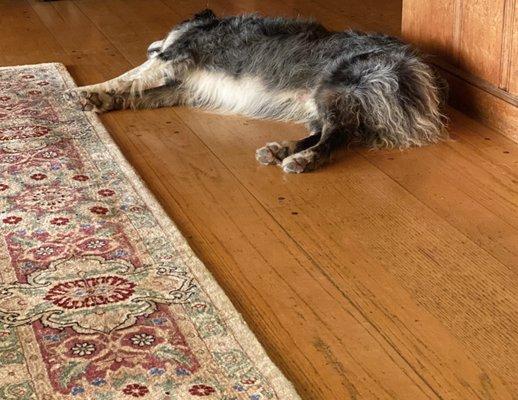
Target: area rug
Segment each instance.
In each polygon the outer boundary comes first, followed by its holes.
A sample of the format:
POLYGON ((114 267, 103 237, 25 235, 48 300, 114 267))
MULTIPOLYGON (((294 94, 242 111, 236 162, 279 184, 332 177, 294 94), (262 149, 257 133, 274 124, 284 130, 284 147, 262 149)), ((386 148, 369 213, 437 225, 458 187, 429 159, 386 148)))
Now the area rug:
POLYGON ((228 400, 299 399, 291 385, 273 364, 223 292, 129 165, 95 115, 75 110, 62 96, 63 90, 76 86, 62 64, 41 64, 0 69, 0 400, 22 400, 85 399, 107 400, 137 398, 158 400, 203 398, 228 400))

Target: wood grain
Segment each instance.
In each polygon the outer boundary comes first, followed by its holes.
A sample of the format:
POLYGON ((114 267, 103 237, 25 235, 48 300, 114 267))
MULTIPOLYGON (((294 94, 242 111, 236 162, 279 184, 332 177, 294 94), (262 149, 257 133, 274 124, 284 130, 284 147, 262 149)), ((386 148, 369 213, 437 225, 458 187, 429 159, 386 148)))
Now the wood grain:
MULTIPOLYGON (((333 164, 316 173, 299 176, 284 176, 278 168, 257 166, 253 150, 268 141, 303 136, 304 130, 300 126, 213 115, 177 107, 172 109, 115 112, 101 117, 111 134, 240 311, 276 363, 306 399, 515 399, 518 395, 518 334, 515 322, 517 318, 518 204, 518 145, 458 113, 453 113, 451 130, 455 141, 405 152, 368 152, 360 149, 338 151, 333 164)), ((112 77, 144 59, 146 44, 163 36, 173 24, 206 5, 206 1, 81 0, 50 3, 6 1, 0 3, 1 20, 10 22, 9 29, 0 23, 1 64, 15 64, 63 60, 81 85, 112 77)), ((210 1, 212 8, 224 13, 259 10, 270 13, 314 15, 337 27, 383 26, 383 18, 399 14, 398 2, 363 2, 329 3, 313 1, 259 2, 210 1), (361 15, 364 3, 369 14, 361 15)), ((387 21, 387 31, 394 29, 394 20, 387 21)))
POLYGON ((513 42, 516 43, 513 39, 513 32, 517 27, 515 26, 516 0, 506 0, 504 4, 501 48, 500 67, 500 76, 499 87, 508 92, 510 89, 513 64, 512 60, 513 56, 513 42))
POLYGON ((402 36, 407 40, 417 45, 424 51, 434 56, 439 57, 444 60, 453 65, 457 65, 458 39, 459 8, 460 0, 439 0, 433 1, 407 0, 403 0, 402 19, 402 36))
POLYGON ((506 83, 505 79, 508 79, 507 88, 509 92, 517 96, 518 96, 518 1, 514 0, 507 0, 510 4, 508 8, 508 15, 507 20, 510 24, 506 31, 508 36, 507 45, 508 50, 507 52, 510 56, 509 65, 507 70, 503 71, 508 73, 508 77, 504 77, 504 83, 506 83))
POLYGON ((504 37, 504 13, 506 0, 473 0, 469 1, 463 0, 460 15, 460 39, 458 52, 457 56, 458 66, 462 69, 498 87, 500 83, 501 76, 502 44, 504 37))

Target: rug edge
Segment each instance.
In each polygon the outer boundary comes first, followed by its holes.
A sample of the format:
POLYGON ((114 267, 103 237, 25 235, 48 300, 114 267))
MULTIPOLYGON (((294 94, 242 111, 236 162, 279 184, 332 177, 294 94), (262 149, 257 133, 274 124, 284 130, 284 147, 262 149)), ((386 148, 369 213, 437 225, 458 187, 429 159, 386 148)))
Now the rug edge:
MULTIPOLYGON (((208 293, 215 305, 222 314, 225 321, 234 334, 237 341, 255 363, 259 371, 267 378, 280 400, 301 400, 293 385, 267 354, 264 348, 246 322, 211 273, 193 251, 185 238, 140 176, 124 155, 107 130, 97 114, 90 112, 84 112, 92 124, 101 140, 129 180, 133 185, 153 214, 164 231, 172 240, 181 238, 182 246, 187 256, 186 261, 196 278, 208 293)), ((78 86, 64 64, 56 62, 27 65, 8 66, 7 68, 34 66, 54 66, 70 89, 78 86)))

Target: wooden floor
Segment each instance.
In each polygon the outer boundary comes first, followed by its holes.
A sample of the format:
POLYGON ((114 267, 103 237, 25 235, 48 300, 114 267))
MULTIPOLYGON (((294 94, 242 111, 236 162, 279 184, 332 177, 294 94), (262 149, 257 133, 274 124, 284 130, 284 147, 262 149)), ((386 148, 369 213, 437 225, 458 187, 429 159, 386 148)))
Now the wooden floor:
MULTIPOLYGON (((268 141, 302 136, 305 130, 300 126, 213 115, 180 108, 106 114, 102 119, 111 134, 245 318, 274 361, 293 382, 304 399, 445 399, 518 399, 518 145, 458 113, 451 112, 452 142, 410 151, 338 151, 329 167, 307 175, 285 175, 279 168, 258 166, 253 151, 268 141)), ((80 85, 108 79, 143 61, 147 44, 162 37, 172 25, 207 5, 207 0, 86 0, 53 2, 0 0, 0 66, 55 61, 64 62, 80 85)), ((264 13, 313 16, 334 30, 351 27, 399 34, 401 0, 342 0, 226 1, 210 0, 210 7, 223 14, 258 10, 264 13)))

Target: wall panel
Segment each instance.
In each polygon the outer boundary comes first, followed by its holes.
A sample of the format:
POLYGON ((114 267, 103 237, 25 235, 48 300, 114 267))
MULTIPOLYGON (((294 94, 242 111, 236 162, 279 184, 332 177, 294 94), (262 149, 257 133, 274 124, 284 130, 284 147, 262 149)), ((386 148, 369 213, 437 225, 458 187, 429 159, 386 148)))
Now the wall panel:
POLYGON ((511 14, 508 18, 509 27, 506 31, 509 39, 507 44, 509 57, 508 63, 509 67, 507 73, 506 89, 511 93, 518 96, 518 1, 514 0, 509 2, 511 4, 509 8, 510 9, 509 13, 511 14))
POLYGON ((497 86, 500 84, 500 74, 502 50, 504 13, 505 0, 464 0, 461 3, 460 14, 455 17, 460 18, 460 40, 458 52, 458 67, 497 86))
POLYGON ((457 106, 488 125, 500 130, 517 141, 518 101, 518 24, 517 0, 403 0, 402 36, 425 51, 435 56, 431 59, 444 73, 451 85, 451 99, 457 106))
POLYGON ((436 55, 455 64, 454 53, 454 37, 455 15, 456 0, 437 0, 433 1, 411 0, 403 0, 402 32, 403 36, 412 42, 419 44, 421 49, 431 54, 436 55))

